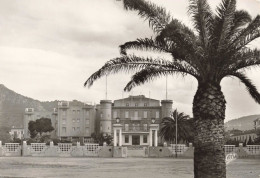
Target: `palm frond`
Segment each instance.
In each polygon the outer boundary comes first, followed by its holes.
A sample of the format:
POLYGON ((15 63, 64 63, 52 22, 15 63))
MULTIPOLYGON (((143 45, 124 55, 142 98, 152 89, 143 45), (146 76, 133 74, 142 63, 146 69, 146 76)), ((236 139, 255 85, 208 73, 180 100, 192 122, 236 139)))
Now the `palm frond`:
POLYGON ((170 15, 165 9, 165 8, 160 7, 150 2, 148 2, 144 0, 123 0, 123 3, 126 10, 133 10, 138 11, 138 14, 143 18, 146 20, 148 20, 150 27, 156 32, 158 32, 162 30, 170 21, 171 16, 170 15))
POLYGON ((132 41, 124 43, 124 44, 119 46, 120 50, 120 53, 123 55, 127 55, 127 53, 126 51, 130 49, 147 50, 153 50, 161 52, 171 53, 170 48, 167 44, 165 45, 161 45, 159 44, 151 38, 152 39, 146 38, 144 39, 137 39, 136 41, 132 41))
POLYGON ((89 87, 93 85, 94 81, 95 81, 103 76, 104 76, 122 71, 128 72, 133 71, 139 71, 147 67, 152 66, 159 66, 164 67, 172 65, 172 62, 160 59, 154 59, 150 57, 144 58, 146 57, 138 57, 134 55, 130 55, 128 56, 124 56, 113 59, 107 62, 97 71, 90 76, 84 84, 84 86, 88 86, 89 87))
POLYGON ((241 69, 245 69, 250 67, 260 65, 260 50, 256 49, 252 50, 250 49, 247 49, 240 51, 233 56, 229 63, 227 71, 236 71, 241 69))
POLYGON ((246 25, 253 20, 252 19, 252 18, 248 12, 243 10, 238 10, 240 11, 235 11, 233 23, 232 25, 229 39, 233 40, 233 38, 232 37, 242 30, 245 25, 246 25))
POLYGON ((246 77, 246 75, 240 72, 235 72, 228 75, 233 76, 234 76, 238 78, 238 80, 239 78, 241 82, 245 84, 247 90, 251 96, 255 101, 256 102, 260 104, 260 96, 259 92, 258 92, 256 87, 252 82, 251 80, 246 77))
POLYGON ((213 35, 215 39, 212 39, 212 40, 217 42, 217 47, 216 45, 217 50, 221 50, 221 49, 225 48, 227 37, 229 36, 232 26, 234 18, 236 5, 236 0, 222 0, 222 2, 218 8, 217 6, 217 16, 215 17, 214 30, 214 35, 213 35))
POLYGON ((260 37, 260 15, 257 15, 251 22, 247 27, 242 30, 241 31, 238 35, 234 37, 234 39, 230 45, 229 46, 235 51, 237 51, 241 49, 254 40, 260 37))
POLYGON ((184 76, 188 74, 189 74, 197 78, 199 77, 194 69, 192 68, 179 63, 173 62, 172 65, 164 66, 150 66, 145 68, 138 72, 133 75, 131 79, 128 83, 124 89, 125 91, 129 91, 136 86, 138 86, 155 79, 156 78, 170 74, 170 75, 177 74, 181 74, 184 76))
POLYGON ((196 30, 198 31, 200 39, 202 43, 204 48, 207 48, 209 44, 210 35, 212 30, 213 20, 212 12, 210 7, 206 0, 189 0, 189 9, 188 11, 191 16, 192 16, 194 25, 196 30))
POLYGON ((156 42, 162 45, 166 45, 171 47, 169 48, 173 50, 178 50, 179 56, 185 56, 185 54, 188 54, 192 52, 195 53, 195 49, 198 44, 196 35, 187 27, 176 19, 174 19, 155 37, 156 42))

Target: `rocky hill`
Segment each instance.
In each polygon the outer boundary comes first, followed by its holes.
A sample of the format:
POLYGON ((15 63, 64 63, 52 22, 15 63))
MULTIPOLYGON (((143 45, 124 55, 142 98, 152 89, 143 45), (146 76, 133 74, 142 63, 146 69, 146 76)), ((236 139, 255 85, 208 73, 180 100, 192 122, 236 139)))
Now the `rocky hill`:
POLYGON ((26 108, 30 107, 31 108, 35 108, 35 111, 49 111, 51 112, 53 108, 58 106, 57 105, 58 101, 45 102, 41 102, 28 97, 26 97, 15 92, 5 87, 4 85, 0 84, 0 139, 2 138, 1 137, 5 136, 8 131, 12 126, 19 127, 23 126, 23 117, 25 109, 26 108))
POLYGON ((244 131, 245 130, 249 130, 254 129, 254 126, 253 121, 258 118, 260 118, 260 115, 249 115, 251 116, 246 116, 239 118, 231 120, 225 123, 225 126, 226 130, 231 130, 236 129, 244 131))

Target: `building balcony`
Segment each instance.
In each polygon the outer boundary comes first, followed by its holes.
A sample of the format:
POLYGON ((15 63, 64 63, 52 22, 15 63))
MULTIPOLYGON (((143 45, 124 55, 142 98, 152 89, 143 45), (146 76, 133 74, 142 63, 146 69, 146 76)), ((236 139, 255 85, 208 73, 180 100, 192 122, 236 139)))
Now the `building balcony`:
POLYGON ((125 132, 148 132, 148 130, 149 132, 148 127, 142 126, 129 126, 127 127, 123 127, 122 131, 125 132))
POLYGON ((25 111, 26 114, 32 114, 34 112, 34 108, 26 108, 25 111))
POLYGON ((69 102, 61 101, 63 102, 59 102, 58 104, 59 108, 69 108, 69 102))
POLYGON ((130 117, 130 120, 142 120, 142 117, 130 117))

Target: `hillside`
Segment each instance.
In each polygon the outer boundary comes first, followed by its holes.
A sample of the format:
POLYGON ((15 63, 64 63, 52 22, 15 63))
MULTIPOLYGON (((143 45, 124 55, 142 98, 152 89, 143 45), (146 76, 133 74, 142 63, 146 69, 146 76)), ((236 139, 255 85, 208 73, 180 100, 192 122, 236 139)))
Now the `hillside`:
POLYGON ((246 116, 239 118, 231 120, 225 123, 225 126, 227 130, 237 129, 240 130, 249 130, 254 129, 253 121, 258 118, 260 118, 260 115, 249 115, 251 116, 246 116))
POLYGON ((27 107, 35 108, 35 111, 52 111, 53 108, 57 106, 58 101, 46 102, 41 102, 28 97, 23 96, 5 87, 4 85, 0 84, 0 138, 6 136, 7 132, 12 126, 19 127, 23 126, 23 118, 24 112, 27 107))

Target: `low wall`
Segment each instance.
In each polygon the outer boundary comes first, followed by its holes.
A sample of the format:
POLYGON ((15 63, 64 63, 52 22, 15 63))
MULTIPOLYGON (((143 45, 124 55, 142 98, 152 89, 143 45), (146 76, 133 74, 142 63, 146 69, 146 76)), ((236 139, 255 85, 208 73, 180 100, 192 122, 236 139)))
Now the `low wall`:
MULTIPOLYGON (((75 147, 70 143, 61 143, 56 146, 51 142, 49 146, 44 143, 33 143, 29 145, 24 141, 22 146, 17 143, 7 143, 3 146, 0 140, 0 156, 28 156, 51 157, 100 157, 107 158, 114 157, 118 158, 133 157, 153 157, 158 158, 171 157, 175 157, 177 151, 177 157, 182 158, 194 158, 194 149, 191 143, 188 147, 184 145, 173 145, 161 147, 120 147, 104 146, 100 146, 97 144, 86 144, 81 147, 79 141, 75 147)), ((255 158, 260 159, 260 145, 247 145, 245 148, 241 143, 238 148, 233 145, 225 145, 225 154, 234 153, 236 154, 237 158, 255 158)))
POLYGON ((127 147, 113 147, 113 157, 118 158, 126 158, 127 156, 127 147))

